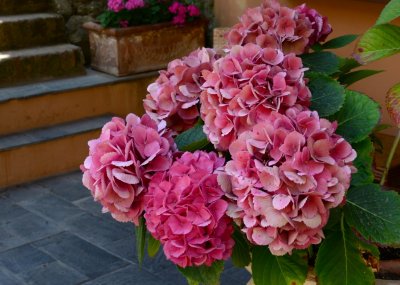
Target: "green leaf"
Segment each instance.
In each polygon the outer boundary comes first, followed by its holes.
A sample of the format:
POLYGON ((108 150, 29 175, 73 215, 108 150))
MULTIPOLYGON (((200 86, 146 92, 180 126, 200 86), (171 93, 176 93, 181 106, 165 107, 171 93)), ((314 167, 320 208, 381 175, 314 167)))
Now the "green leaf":
POLYGON ((396 192, 390 191, 382 191, 379 185, 375 184, 367 184, 369 185, 360 186, 356 188, 352 188, 348 191, 347 200, 345 207, 345 218, 348 224, 356 229, 365 239, 382 244, 388 245, 399 246, 400 244, 400 196, 396 192))
POLYGON ((341 107, 344 101, 344 88, 335 80, 325 74, 317 73, 310 73, 308 76, 310 80, 308 86, 310 89, 312 94, 311 103, 311 109, 318 111, 318 112, 321 117, 325 117, 333 114, 338 111, 341 107))
POLYGON ((357 45, 356 50, 355 56, 359 61, 363 63, 367 63, 373 61, 393 55, 400 52, 400 27, 389 24, 383 24, 381 25, 375 26, 368 30, 361 38, 357 45))
POLYGON ((201 149, 205 147, 209 144, 207 137, 203 131, 203 125, 197 124, 197 125, 190 129, 182 133, 175 138, 175 142, 177 146, 180 151, 193 151, 201 149))
POLYGON ((339 69, 339 58, 334 54, 333 53, 324 51, 325 52, 317 52, 305 54, 301 55, 302 60, 305 67, 307 67, 313 72, 325 73, 329 75, 334 73, 338 71, 339 69))
POLYGON ((360 142, 352 145, 354 149, 355 149, 357 153, 357 157, 353 163, 357 169, 356 173, 352 174, 351 185, 356 186, 372 183, 374 179, 374 175, 372 169, 373 155, 374 147, 371 140, 368 136, 367 138, 360 142))
POLYGON ((344 35, 330 40, 322 45, 322 49, 335 49, 343 47, 351 43, 355 40, 357 39, 358 35, 352 34, 347 34, 349 35, 344 35))
POLYGON ((307 277, 308 267, 307 255, 306 251, 293 251, 292 255, 276 256, 272 255, 268 248, 259 246, 253 248, 252 265, 252 274, 255 285, 303 285, 307 277))
POLYGON ((159 241, 154 238, 151 234, 148 234, 148 244, 147 251, 148 249, 148 254, 150 257, 154 257, 157 253, 159 250, 161 245, 159 241))
POLYGON ((206 266, 192 267, 188 267, 184 268, 178 267, 179 271, 188 279, 190 284, 194 284, 215 285, 219 285, 220 281, 220 275, 223 271, 224 265, 223 261, 216 261, 210 267, 206 266))
POLYGON ((233 249, 232 256, 232 261, 235 266, 240 267, 244 267, 249 265, 251 260, 250 253, 249 245, 248 245, 247 241, 243 235, 240 230, 235 227, 235 230, 233 234, 233 238, 235 242, 235 245, 233 249))
POLYGON ((391 0, 385 7, 381 13, 376 23, 376 25, 387 23, 391 21, 400 16, 400 0, 391 0))
POLYGON ((322 243, 319 249, 317 256, 315 268, 319 285, 370 285, 375 284, 375 280, 373 272, 366 264, 361 255, 359 241, 355 235, 347 225, 346 226, 342 219, 341 227, 333 231, 326 232, 326 238, 322 243))
POLYGON ((342 108, 337 113, 330 117, 331 120, 337 120, 338 124, 337 133, 343 136, 348 141, 351 143, 359 142, 367 137, 378 123, 380 118, 380 108, 378 103, 377 103, 367 96, 361 93, 354 91, 346 90, 346 97, 342 108))
POLYGON ((351 72, 343 75, 339 77, 338 81, 347 87, 351 85, 356 82, 368 77, 372 76, 379 73, 383 72, 383 70, 359 70, 357 71, 351 72))
POLYGON ((139 221, 139 225, 140 226, 136 227, 136 249, 138 257, 140 267, 143 261, 145 248, 146 238, 146 230, 145 221, 144 217, 141 217, 139 221))
POLYGON ((352 70, 353 69, 361 66, 361 64, 353 58, 345 58, 339 57, 339 68, 340 74, 345 74, 352 70))
POLYGON ((389 90, 386 96, 386 106, 389 114, 391 118, 398 128, 400 128, 400 83, 398 83, 389 90))

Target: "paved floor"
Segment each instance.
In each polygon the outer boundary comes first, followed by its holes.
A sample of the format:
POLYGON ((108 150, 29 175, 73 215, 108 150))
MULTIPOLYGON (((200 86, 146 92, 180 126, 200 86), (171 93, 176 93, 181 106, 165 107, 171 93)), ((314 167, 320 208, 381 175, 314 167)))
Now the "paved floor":
MULTIPOLYGON (((4 192, 0 193, 0 285, 30 284, 47 285, 101 284, 108 285, 155 285, 159 284, 182 285, 186 284, 185 280, 179 273, 173 264, 167 261, 161 252, 153 259, 146 258, 143 267, 139 269, 135 252, 134 226, 130 224, 119 223, 115 221, 107 214, 102 214, 100 206, 94 202, 89 192, 81 184, 81 175, 78 171, 70 174, 48 179, 22 186, 11 188, 4 192)), ((222 285, 245 285, 250 275, 243 270, 235 269, 229 261, 222 276, 222 285)))

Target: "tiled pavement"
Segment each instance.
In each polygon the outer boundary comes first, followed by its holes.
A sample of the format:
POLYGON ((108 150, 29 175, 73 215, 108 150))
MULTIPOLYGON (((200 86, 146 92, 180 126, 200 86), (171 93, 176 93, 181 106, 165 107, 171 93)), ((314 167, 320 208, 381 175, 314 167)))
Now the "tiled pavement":
MULTIPOLYGON (((108 285, 159 285, 183 285, 187 283, 179 273, 173 264, 167 261, 161 252, 153 259, 146 258, 142 267, 138 266, 135 251, 134 225, 130 224, 119 223, 115 221, 107 214, 102 214, 100 206, 94 202, 88 191, 81 184, 81 175, 79 171, 69 174, 9 189, 5 192, 0 193, 0 285, 32 284, 45 285, 103 284, 108 285)), ((234 268, 229 261, 222 276, 222 285, 245 285, 250 275, 243 270, 234 268)))

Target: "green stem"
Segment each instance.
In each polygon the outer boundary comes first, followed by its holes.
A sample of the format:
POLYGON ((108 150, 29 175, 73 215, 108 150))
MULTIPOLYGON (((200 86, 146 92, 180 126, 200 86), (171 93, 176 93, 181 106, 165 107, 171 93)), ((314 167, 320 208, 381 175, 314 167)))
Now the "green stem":
POLYGON ((380 183, 381 187, 385 183, 387 175, 391 165, 394 155, 400 140, 400 128, 392 145, 392 147, 386 162, 385 168, 381 179, 380 183))

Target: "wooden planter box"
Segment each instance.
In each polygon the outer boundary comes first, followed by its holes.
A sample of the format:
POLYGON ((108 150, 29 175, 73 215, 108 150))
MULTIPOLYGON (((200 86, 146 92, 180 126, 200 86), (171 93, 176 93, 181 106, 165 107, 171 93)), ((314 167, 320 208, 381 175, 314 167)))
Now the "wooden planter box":
POLYGON ((148 25, 125 28, 113 28, 105 29, 99 24, 92 22, 85 23, 84 28, 88 31, 91 51, 91 65, 94 69, 118 76, 124 76, 136 73, 155 70, 159 70, 165 68, 170 61, 187 55, 192 51, 205 45, 205 39, 206 23, 203 19, 181 26, 177 26, 171 23, 163 23, 152 25, 148 25))

